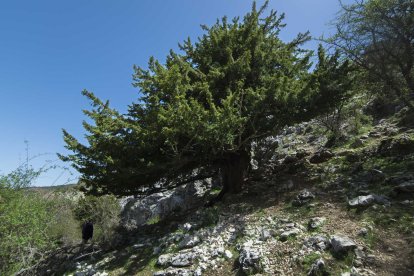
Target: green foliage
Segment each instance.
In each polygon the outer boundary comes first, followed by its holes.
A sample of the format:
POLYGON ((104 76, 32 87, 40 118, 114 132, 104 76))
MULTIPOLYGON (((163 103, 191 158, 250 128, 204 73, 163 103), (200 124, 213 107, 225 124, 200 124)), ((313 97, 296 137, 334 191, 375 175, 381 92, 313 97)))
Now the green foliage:
POLYGON ((15 189, 20 189, 30 187, 33 182, 40 175, 44 172, 43 169, 39 170, 35 170, 34 168, 30 166, 30 167, 25 164, 23 164, 13 171, 6 175, 4 175, 0 176, 0 186, 15 189))
POLYGON ((81 241, 81 232, 79 227, 79 223, 74 216, 73 211, 72 211, 77 201, 70 200, 63 197, 59 197, 52 199, 47 199, 47 201, 51 201, 53 205, 53 210, 50 210, 48 217, 51 222, 51 224, 47 230, 47 235, 52 239, 56 240, 57 245, 62 246, 72 245, 77 244, 81 241))
POLYGON ((282 22, 284 15, 278 15, 276 11, 270 11, 269 16, 263 16, 267 3, 258 10, 254 4, 252 10, 241 19, 235 18, 229 21, 225 16, 211 27, 203 26, 204 33, 195 44, 188 38, 180 47, 180 53, 170 52, 164 65, 154 58, 150 58, 147 69, 135 67, 134 80, 142 95, 138 102, 131 104, 127 115, 121 115, 88 91, 82 93, 92 101, 93 111, 84 111, 95 124, 83 123, 89 133, 86 137, 89 145, 83 145, 64 130, 64 138, 67 148, 74 153, 60 158, 69 162, 81 173, 86 191, 92 194, 127 194, 148 193, 178 185, 192 177, 193 170, 198 169, 198 175, 215 173, 219 167, 223 175, 224 185, 238 191, 246 169, 252 141, 275 133, 286 125, 290 125, 313 117, 334 108, 336 103, 347 97, 351 67, 348 62, 342 62, 337 53, 331 57, 326 56, 323 49, 319 49, 319 63, 311 73, 311 53, 299 47, 310 38, 308 33, 298 35, 293 41, 286 43, 279 39, 279 33, 284 26, 282 22))
POLYGON ((367 101, 367 97, 362 93, 353 92, 354 96, 347 101, 341 101, 339 106, 331 112, 323 115, 317 118, 317 121, 322 128, 322 133, 328 137, 330 146, 338 145, 342 142, 346 142, 346 137, 350 135, 357 135, 362 133, 365 128, 371 126, 372 122, 372 117, 364 113, 363 109, 367 101))
POLYGON ((375 230, 369 229, 367 234, 364 238, 365 243, 369 248, 373 248, 378 241, 378 237, 374 231, 375 230))
POLYGON ((414 46, 412 42, 414 38, 414 3, 410 0, 368 0, 364 1, 357 1, 349 5, 343 5, 343 9, 338 15, 334 24, 337 30, 336 35, 327 40, 356 63, 366 70, 365 78, 371 88, 370 90, 376 94, 383 92, 387 94, 387 101, 395 95, 404 101, 407 105, 412 106, 411 100, 407 97, 409 93, 414 93, 414 46))
POLYGON ((80 199, 74 207, 73 212, 76 219, 80 222, 80 226, 84 221, 91 220, 94 224, 94 239, 101 242, 110 242, 113 235, 115 229, 119 224, 120 206, 118 200, 113 196, 108 195, 106 196, 97 197, 93 196, 87 196, 80 199))
POLYGON ((40 175, 41 171, 37 171, 28 166, 24 165, 7 175, 0 177, 0 274, 8 275, 32 264, 35 260, 40 258, 45 251, 52 249, 55 245, 55 240, 47 235, 48 230, 53 223, 50 219, 49 213, 54 207, 52 202, 44 200, 41 196, 35 193, 22 189, 27 186, 40 175))

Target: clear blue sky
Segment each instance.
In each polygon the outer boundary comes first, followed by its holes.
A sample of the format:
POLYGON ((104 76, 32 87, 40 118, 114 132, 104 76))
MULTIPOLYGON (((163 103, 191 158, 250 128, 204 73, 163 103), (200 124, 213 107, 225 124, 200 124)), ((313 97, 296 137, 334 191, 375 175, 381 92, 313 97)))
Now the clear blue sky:
MULTIPOLYGON (((242 0, 87 0, 58 1, 54 0, 15 0, 0 2, 0 124, 1 129, 0 144, 0 173, 7 173, 18 166, 25 157, 24 139, 29 141, 31 155, 50 153, 31 162, 35 167, 40 165, 46 160, 57 160, 55 152, 66 153, 60 129, 64 128, 77 137, 82 138, 84 134, 81 123, 85 118, 81 110, 88 107, 88 102, 79 93, 84 89, 92 91, 102 99, 109 99, 112 106, 123 112, 130 103, 139 97, 139 91, 131 85, 134 64, 144 66, 151 55, 163 61, 170 48, 177 49, 177 44, 189 36, 193 39, 202 34, 200 24, 212 25, 217 18, 226 15, 231 18, 238 15, 243 16, 251 7, 251 1, 242 0)), ((283 40, 290 40, 299 32, 310 31, 313 36, 317 37, 330 31, 327 24, 339 9, 339 3, 335 0, 270 0, 270 7, 285 13, 287 26, 281 34, 283 40)), ((56 170, 41 177, 35 185, 61 184, 67 181, 69 174, 56 170)), ((316 43, 310 43, 308 47, 314 47, 316 43)))

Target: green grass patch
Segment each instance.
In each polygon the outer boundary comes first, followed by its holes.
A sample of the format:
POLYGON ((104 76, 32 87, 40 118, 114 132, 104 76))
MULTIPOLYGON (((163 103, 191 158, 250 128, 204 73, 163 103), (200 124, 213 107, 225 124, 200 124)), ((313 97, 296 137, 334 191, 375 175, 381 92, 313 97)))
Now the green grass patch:
POLYGON ((301 263, 302 267, 304 271, 309 271, 311 267, 317 260, 321 258, 321 255, 314 252, 312 252, 304 257, 301 263))

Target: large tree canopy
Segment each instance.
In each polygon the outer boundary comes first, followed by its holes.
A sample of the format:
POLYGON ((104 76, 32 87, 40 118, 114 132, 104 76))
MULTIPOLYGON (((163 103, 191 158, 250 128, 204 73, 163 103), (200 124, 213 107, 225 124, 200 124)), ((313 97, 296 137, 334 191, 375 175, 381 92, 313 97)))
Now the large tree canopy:
POLYGON ((223 183, 223 192, 237 192, 241 190, 244 176, 249 164, 251 143, 255 140, 275 133, 285 126, 308 119, 334 108, 336 103, 348 97, 352 81, 350 74, 351 66, 346 62, 341 62, 337 54, 328 58, 321 47, 319 51, 319 62, 312 71, 311 52, 303 50, 299 47, 310 38, 308 33, 300 34, 293 41, 286 43, 279 39, 283 17, 272 11, 267 16, 263 16, 266 5, 258 10, 254 4, 252 10, 241 21, 238 17, 230 21, 224 17, 211 27, 203 26, 204 34, 194 43, 188 39, 181 45, 179 54, 171 51, 164 64, 151 57, 147 68, 135 67, 134 81, 141 94, 140 99, 131 105, 127 114, 122 115, 87 91, 82 92, 92 100, 93 110, 84 112, 95 122, 91 124, 84 123, 87 134, 88 145, 83 145, 64 130, 64 138, 68 148, 74 153, 60 158, 71 163, 81 173, 87 192, 98 194, 110 193, 121 194, 148 193, 161 189, 168 189, 196 176, 221 172, 223 183))
POLYGON ((357 0, 352 4, 343 6, 334 23, 338 32, 327 41, 334 45, 357 64, 367 70, 369 79, 382 84, 384 91, 393 92, 408 105, 413 106, 408 96, 410 93, 414 94, 414 0, 357 0))

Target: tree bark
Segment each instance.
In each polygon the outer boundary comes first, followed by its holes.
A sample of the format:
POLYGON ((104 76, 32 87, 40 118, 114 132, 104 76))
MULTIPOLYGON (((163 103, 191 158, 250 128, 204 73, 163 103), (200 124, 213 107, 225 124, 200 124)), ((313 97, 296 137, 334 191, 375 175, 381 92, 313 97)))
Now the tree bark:
POLYGON ((211 206, 216 202, 222 200, 225 194, 236 194, 241 192, 243 187, 244 177, 246 176, 248 167, 250 162, 250 154, 246 151, 238 151, 240 152, 230 154, 224 159, 221 165, 222 185, 222 189, 216 198, 215 198, 206 205, 211 206))

